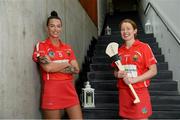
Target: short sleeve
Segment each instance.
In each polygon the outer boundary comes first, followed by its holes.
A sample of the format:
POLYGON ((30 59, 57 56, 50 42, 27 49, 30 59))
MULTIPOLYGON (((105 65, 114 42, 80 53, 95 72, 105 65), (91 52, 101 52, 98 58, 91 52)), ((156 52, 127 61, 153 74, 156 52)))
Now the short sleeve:
POLYGON ((38 42, 34 47, 34 52, 33 50, 32 58, 34 62, 38 62, 38 56, 40 56, 41 54, 41 56, 45 55, 45 52, 43 44, 40 42, 38 42))
POLYGON ((145 61, 146 67, 148 67, 152 65, 157 63, 157 61, 152 51, 152 50, 148 44, 147 43, 144 50, 145 54, 145 61))
POLYGON ((38 54, 37 50, 38 52, 39 43, 39 41, 34 47, 34 52, 33 50, 32 58, 34 62, 38 62, 37 56, 38 58, 38 54))
POLYGON ((70 61, 75 60, 76 60, 76 57, 74 52, 72 48, 70 47, 72 46, 68 46, 70 51, 68 52, 70 52, 69 55, 70 53, 69 57, 70 61))

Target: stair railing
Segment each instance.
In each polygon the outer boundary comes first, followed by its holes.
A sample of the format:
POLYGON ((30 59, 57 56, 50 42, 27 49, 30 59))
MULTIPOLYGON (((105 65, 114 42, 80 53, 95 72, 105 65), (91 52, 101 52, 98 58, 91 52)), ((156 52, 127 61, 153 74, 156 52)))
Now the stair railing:
POLYGON ((170 28, 166 23, 165 21, 161 16, 157 9, 153 6, 151 2, 148 2, 148 3, 144 11, 144 15, 146 16, 148 14, 150 7, 153 9, 156 14, 160 19, 167 29, 177 42, 180 46, 180 40, 178 36, 174 33, 172 29, 170 29, 170 28))

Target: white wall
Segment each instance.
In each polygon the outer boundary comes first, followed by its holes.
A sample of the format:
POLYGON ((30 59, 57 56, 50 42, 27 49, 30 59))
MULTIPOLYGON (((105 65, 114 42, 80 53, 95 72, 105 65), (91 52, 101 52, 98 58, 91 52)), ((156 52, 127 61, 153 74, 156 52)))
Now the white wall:
POLYGON ((92 36, 97 37, 97 29, 84 10, 81 6, 78 0, 0 0, 0 9, 1 13, 0 18, 0 74, 0 119, 18 119, 22 118, 24 119, 29 118, 33 119, 37 118, 41 118, 39 110, 40 83, 40 79, 36 64, 32 60, 31 56, 33 51, 34 45, 38 40, 42 40, 46 37, 45 26, 47 17, 51 10, 57 10, 63 22, 63 29, 64 31, 61 38, 66 42, 71 44, 74 50, 80 65, 82 63, 83 59, 92 36))
POLYGON ((103 29, 104 21, 106 16, 107 8, 107 0, 97 0, 98 2, 97 6, 98 4, 98 35, 100 36, 103 29))
POLYGON ((167 0, 147 0, 145 1, 141 0, 141 9, 139 10, 144 24, 148 18, 151 22, 153 26, 154 30, 154 34, 159 44, 160 48, 162 48, 162 52, 165 56, 165 61, 167 61, 169 65, 169 70, 172 70, 173 72, 173 80, 179 81, 178 82, 179 85, 178 86, 180 92, 180 61, 180 56, 179 52, 180 50, 180 46, 176 40, 175 40, 167 29, 157 15, 152 8, 150 8, 148 13, 147 16, 144 16, 143 13, 148 2, 149 1, 150 1, 157 10, 159 14, 164 20, 168 27, 178 38, 178 41, 180 37, 180 15, 178 12, 180 1, 178 0, 170 0, 172 1, 167 0))

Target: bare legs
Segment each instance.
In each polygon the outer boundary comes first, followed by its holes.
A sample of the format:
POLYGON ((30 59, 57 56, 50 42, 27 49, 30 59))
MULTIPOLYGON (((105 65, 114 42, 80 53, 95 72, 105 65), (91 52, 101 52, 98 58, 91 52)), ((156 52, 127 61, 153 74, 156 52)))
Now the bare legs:
MULTIPOLYGON (((82 119, 82 114, 80 105, 79 104, 68 108, 66 108, 67 113, 69 117, 69 119, 78 119, 78 120, 82 119)), ((61 112, 60 110, 43 110, 43 119, 61 119, 61 115, 62 117, 61 112)))
POLYGON ((60 110, 43 110, 43 119, 60 119, 61 117, 60 110))
POLYGON ((81 119, 82 120, 82 114, 80 105, 79 104, 66 109, 67 113, 68 113, 69 119, 76 119, 80 120, 81 119))

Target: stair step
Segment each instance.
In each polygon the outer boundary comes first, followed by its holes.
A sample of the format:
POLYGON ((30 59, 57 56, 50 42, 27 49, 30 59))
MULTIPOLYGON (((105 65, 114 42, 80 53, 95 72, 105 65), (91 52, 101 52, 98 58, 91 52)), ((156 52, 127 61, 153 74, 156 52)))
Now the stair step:
POLYGON ((83 112, 83 118, 86 119, 116 119, 117 120, 119 118, 118 115, 118 111, 116 110, 100 110, 88 109, 84 109, 83 112))
MULTIPOLYGON (((108 45, 105 45, 101 46, 103 45, 99 45, 95 47, 94 56, 100 56, 98 55, 104 56, 102 55, 107 56, 105 53, 105 50, 107 46, 108 45)), ((152 51, 153 51, 154 55, 160 55, 161 53, 161 48, 153 47, 151 47, 152 51)))
MULTIPOLYGON (((176 95, 172 96, 173 95, 169 96, 151 96, 151 100, 153 105, 180 105, 180 95, 176 95)), ((102 104, 109 103, 113 104, 114 103, 118 103, 119 99, 118 101, 118 95, 116 96, 114 95, 110 96, 104 95, 100 95, 96 96, 95 94, 95 104, 102 104)))
MULTIPOLYGON (((151 84, 149 88, 151 90, 167 91, 176 91, 177 89, 177 82, 175 81, 171 81, 167 82, 151 82, 151 84)), ((98 91, 117 91, 117 87, 115 81, 114 83, 110 83, 104 82, 97 84, 97 82, 91 82, 92 89, 93 87, 96 91, 100 90, 98 91)))
MULTIPOLYGON (((180 105, 173 104, 159 105, 153 105, 152 103, 152 107, 153 111, 168 111, 166 110, 174 111, 178 111, 179 110, 180 112, 180 105)), ((96 108, 92 108, 90 109, 99 110, 117 110, 117 112, 119 108, 118 107, 118 103, 98 103, 100 104, 96 104, 95 107, 96 108)), ((88 108, 83 108, 86 109, 88 108)))
MULTIPOLYGON (((112 71, 113 69, 111 66, 111 64, 105 64, 107 63, 103 64, 99 63, 100 64, 96 63, 98 64, 92 63, 94 64, 90 64, 90 71, 112 71)), ((168 70, 168 63, 166 62, 162 63, 157 63, 157 67, 158 71, 161 70, 168 70)))
MULTIPOLYGON (((110 80, 115 79, 114 75, 112 74, 114 73, 101 71, 97 71, 95 72, 88 72, 88 78, 89 80, 94 79, 99 79, 110 80)), ((166 71, 168 70, 164 71, 158 71, 157 75, 154 77, 152 78, 161 79, 172 79, 172 71, 166 71)))
MULTIPOLYGON (((92 59, 92 63, 110 63, 111 61, 109 57, 107 56, 94 56, 90 59, 92 59)), ((164 62, 165 61, 164 56, 165 55, 155 55, 155 59, 156 58, 158 62, 164 62)))
MULTIPOLYGON (((143 41, 143 42, 147 43, 152 47, 153 46, 157 46, 158 48, 158 43, 154 41, 156 41, 156 38, 148 38, 143 41), (151 42, 152 41, 154 42, 151 42)), ((108 40, 104 40, 100 39, 98 40, 97 41, 96 45, 106 45, 106 46, 111 42, 113 41, 108 40)), ((120 44, 124 43, 123 42, 123 40, 119 41, 115 40, 114 41, 119 43, 120 44)), ((141 41, 142 41, 142 40, 141 39, 141 41)))
MULTIPOLYGON (((179 92, 177 91, 159 91, 155 90, 157 91, 151 90, 149 90, 151 96, 175 96, 179 95, 179 92)), ((95 96, 104 96, 102 95, 106 96, 110 96, 115 95, 113 96, 118 96, 118 91, 100 91, 95 89, 95 96)))
MULTIPOLYGON (((112 83, 116 84, 117 83, 117 79, 115 78, 113 79, 106 80, 100 79, 91 79, 89 80, 90 82, 95 84, 108 83, 112 83)), ((174 80, 170 79, 165 79, 167 78, 163 79, 156 79, 152 78, 151 81, 151 82, 155 82, 153 83, 158 82, 171 82, 174 80)), ((176 82, 176 81, 175 80, 175 82, 176 82)))
MULTIPOLYGON (((113 120, 113 119, 115 120, 120 119, 119 114, 118 116, 118 111, 114 110, 105 110, 89 109, 84 109, 83 111, 84 115, 84 119, 109 119, 113 120)), ((153 120, 156 119, 160 120, 163 119, 161 120, 167 119, 165 120, 170 119, 170 120, 175 119, 180 119, 180 112, 178 111, 165 111, 161 110, 163 111, 153 111, 153 113, 151 117, 150 116, 150 120, 153 119, 153 120)))
POLYGON ((178 111, 153 111, 153 115, 149 118, 154 119, 159 119, 157 120, 162 119, 167 119, 165 120, 170 119, 172 119, 170 120, 175 119, 180 119, 180 112, 178 111))
MULTIPOLYGON (((104 51, 105 51, 105 50, 107 46, 110 42, 106 42, 108 43, 103 43, 99 44, 101 43, 97 44, 96 43, 95 50, 96 50, 100 51, 98 50, 104 51)), ((152 43, 148 43, 151 48, 154 49, 158 49, 158 43, 156 42, 152 43)))

